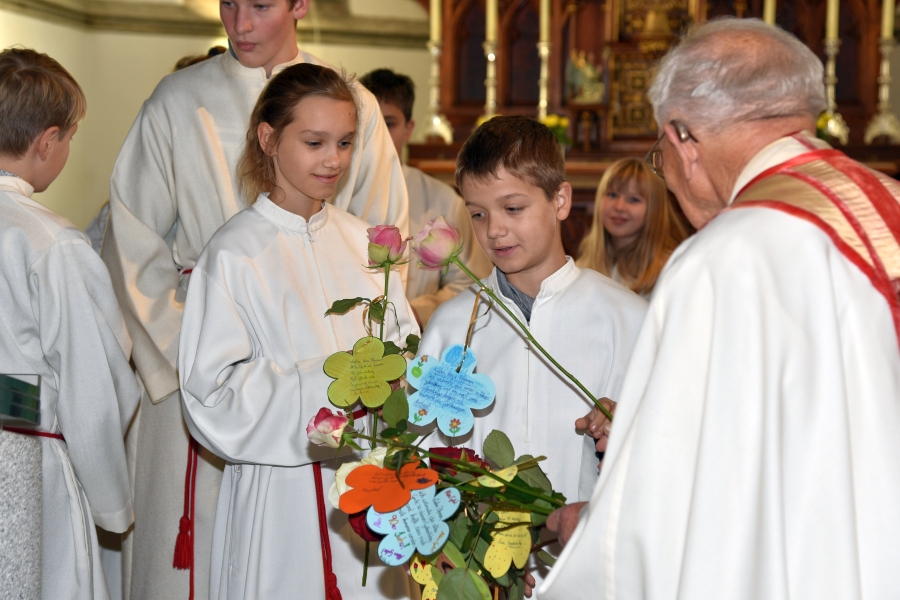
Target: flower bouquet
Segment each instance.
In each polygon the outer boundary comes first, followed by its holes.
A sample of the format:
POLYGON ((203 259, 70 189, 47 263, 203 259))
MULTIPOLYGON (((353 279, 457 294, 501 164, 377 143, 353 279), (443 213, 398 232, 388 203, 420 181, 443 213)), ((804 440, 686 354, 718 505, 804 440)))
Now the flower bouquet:
MULTIPOLYGON (((408 335, 401 345, 384 338, 384 322, 397 312, 386 297, 391 267, 403 263, 407 242, 395 227, 380 226, 369 230, 369 268, 385 270, 385 294, 375 299, 357 298, 335 301, 326 314, 343 314, 359 304, 365 305, 364 318, 368 335, 355 343, 352 353, 339 352, 326 359, 325 372, 335 380, 328 388, 328 397, 343 413, 324 408, 311 420, 306 431, 312 442, 340 449, 346 444, 361 452, 363 442, 371 449, 365 459, 341 465, 328 495, 331 504, 348 514, 353 530, 367 542, 365 564, 369 562, 369 545, 377 543, 377 557, 388 566, 404 566, 423 588, 422 599, 465 598, 489 600, 500 596, 517 600, 524 597, 526 561, 533 552, 552 565, 552 558, 539 542, 539 532, 550 512, 566 504, 563 495, 555 491, 540 465, 544 456, 518 455, 506 434, 495 429, 483 440, 483 458, 469 448, 423 448, 425 440, 436 428, 448 436, 466 435, 474 427, 474 410, 493 404, 496 388, 488 375, 474 373, 478 358, 469 346, 472 325, 465 343, 445 348, 440 356, 420 356, 409 362, 405 355, 415 356, 419 338, 408 335), (355 420, 367 413, 371 421, 367 430, 355 426, 355 420), (413 392, 409 396, 398 380, 404 378, 413 392), (371 335, 377 324, 379 336, 371 335)), ((441 217, 432 222, 411 241, 421 269, 444 269, 454 262, 515 320, 533 344, 605 411, 602 406, 581 384, 549 356, 496 294, 482 284, 458 258, 463 245, 459 233, 441 217)))

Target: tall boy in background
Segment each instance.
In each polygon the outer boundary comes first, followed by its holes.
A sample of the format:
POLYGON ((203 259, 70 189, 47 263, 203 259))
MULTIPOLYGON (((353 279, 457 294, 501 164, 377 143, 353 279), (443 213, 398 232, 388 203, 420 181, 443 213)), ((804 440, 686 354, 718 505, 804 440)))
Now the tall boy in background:
POLYGON ((0 373, 41 376, 41 426, 2 435, 33 435, 42 442, 42 597, 48 599, 106 600, 109 595, 100 562, 96 525, 113 532, 124 532, 133 521, 132 501, 123 438, 141 394, 127 359, 132 346, 105 267, 90 245, 88 238, 69 222, 32 199, 33 192, 44 192, 60 173, 68 159, 70 142, 86 110, 84 93, 68 72, 49 56, 18 47, 0 52, 0 191, 0 373))
MULTIPOLYGON (((597 396, 616 400, 648 303, 633 292, 597 272, 580 268, 564 253, 560 224, 569 214, 572 190, 565 178, 565 163, 555 137, 547 127, 524 116, 495 117, 478 128, 464 145, 458 157, 456 176, 479 243, 496 267, 485 281, 504 301, 550 354, 597 396)), ((572 423, 591 409, 593 405, 529 343, 515 322, 482 295, 478 314, 488 314, 477 321, 470 345, 477 359, 476 372, 490 376, 496 385, 496 399, 489 408, 476 411, 474 430, 465 436, 450 438, 440 434, 441 441, 448 446, 468 446, 481 455, 484 438, 495 428, 507 433, 517 453, 548 456, 541 466, 556 489, 570 500, 589 498, 598 474, 593 438, 576 434, 572 423)), ((435 313, 421 343, 419 354, 439 357, 446 347, 463 343, 476 296, 471 287, 440 307, 435 313)), ((546 568, 531 562, 531 573, 540 584, 546 568)))
MULTIPOLYGON (((134 342, 133 359, 147 393, 141 403, 135 461, 135 529, 123 545, 124 596, 140 600, 193 598, 207 599, 213 522, 223 462, 207 451, 192 452, 182 414, 175 364, 184 300, 192 267, 212 234, 246 205, 236 186, 235 167, 245 139, 252 108, 271 75, 296 62, 323 63, 296 46, 296 22, 307 14, 311 0, 233 0, 220 2, 220 15, 231 44, 228 52, 165 77, 143 106, 121 150, 111 177, 109 224, 102 251, 134 342)), ((354 86, 359 98, 358 129, 349 163, 332 203, 372 224, 392 223, 407 232, 408 204, 402 172, 374 98, 360 86, 354 86)))
MULTIPOLYGON (((442 215, 461 233, 464 245, 460 258, 479 277, 487 276, 491 268, 490 262, 475 242, 469 217, 462 200, 450 186, 404 163, 403 172, 409 197, 409 211, 410 233, 414 235, 423 229, 428 222, 442 215)), ((362 76, 359 81, 375 95, 398 155, 402 158, 403 148, 409 141, 415 126, 412 114, 415 97, 414 85, 410 77, 385 69, 379 69, 362 76)), ((471 280, 455 266, 451 266, 448 274, 444 278, 441 271, 429 271, 413 267, 409 270, 406 288, 407 296, 421 327, 425 326, 438 306, 456 295, 471 284, 471 280)))

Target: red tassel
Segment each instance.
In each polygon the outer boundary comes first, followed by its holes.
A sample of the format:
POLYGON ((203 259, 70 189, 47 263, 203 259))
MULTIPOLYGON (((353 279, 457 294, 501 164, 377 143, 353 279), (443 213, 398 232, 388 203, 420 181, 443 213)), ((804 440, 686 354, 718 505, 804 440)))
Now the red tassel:
POLYGON ((196 480, 196 474, 199 457, 199 444, 191 437, 189 441, 188 458, 185 480, 185 490, 184 513, 179 522, 179 532, 176 539, 173 568, 180 570, 189 570, 190 574, 189 581, 189 600, 194 600, 194 591, 193 528, 196 480))
POLYGON ((337 585, 337 578, 332 572, 325 575, 325 588, 326 600, 342 600, 342 595, 337 585))
POLYGON ((185 570, 190 568, 193 561, 193 542, 191 532, 191 520, 185 517, 180 518, 179 533, 176 540, 173 567, 179 570, 185 570))

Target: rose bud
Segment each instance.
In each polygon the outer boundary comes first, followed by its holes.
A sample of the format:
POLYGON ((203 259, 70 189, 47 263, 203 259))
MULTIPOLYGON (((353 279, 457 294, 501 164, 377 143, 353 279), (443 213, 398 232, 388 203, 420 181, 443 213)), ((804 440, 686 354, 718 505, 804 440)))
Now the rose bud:
POLYGON ((406 249, 407 241, 403 239, 398 228, 394 226, 384 225, 380 225, 368 229, 369 241, 368 250, 369 262, 370 266, 380 266, 386 264, 393 264, 402 259, 406 249))
POLYGON ((459 255, 462 250, 463 244, 461 237, 457 230, 441 216, 429 222, 413 239, 412 248, 419 258, 418 267, 428 270, 438 270, 448 265, 452 259, 459 255))
MULTIPOLYGON (((491 466, 487 463, 471 449, 462 447, 438 447, 429 449, 430 453, 439 455, 448 458, 466 462, 487 469, 491 466), (464 451, 465 459, 461 458, 464 451)), ((445 472, 452 476, 456 474, 456 465, 449 462, 432 457, 430 461, 432 469, 445 472)))
POLYGON ((332 412, 330 409, 323 407, 318 412, 309 422, 306 429, 307 436, 314 444, 335 448, 339 447, 342 435, 349 422, 349 418, 340 412, 332 412))
POLYGON ((380 542, 385 536, 377 533, 373 531, 368 527, 366 517, 367 517, 368 509, 348 516, 348 520, 352 528, 364 541, 371 542, 380 542))

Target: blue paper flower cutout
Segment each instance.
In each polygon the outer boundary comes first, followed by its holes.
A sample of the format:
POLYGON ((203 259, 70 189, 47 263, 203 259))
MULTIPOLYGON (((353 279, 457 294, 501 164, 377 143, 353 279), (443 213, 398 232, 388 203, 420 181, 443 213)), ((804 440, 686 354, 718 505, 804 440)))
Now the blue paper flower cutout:
POLYGON ((471 410, 485 408, 493 402, 495 395, 495 385, 488 376, 474 373, 476 359, 474 351, 470 348, 464 354, 462 345, 454 345, 443 352, 440 361, 426 355, 411 361, 407 369, 407 377, 410 384, 418 390, 408 398, 409 410, 409 423, 425 425, 437 419, 439 430, 451 437, 464 435, 470 431, 475 423, 471 410))
POLYGON ((378 556, 386 565, 395 566, 408 562, 416 550, 423 556, 433 555, 441 549, 449 538, 449 527, 445 521, 455 513, 460 503, 460 492, 454 488, 446 488, 436 494, 436 485, 424 489, 411 491, 411 500, 399 510, 387 513, 380 513, 370 508, 367 514, 367 525, 374 531, 385 535, 378 547, 378 556))

